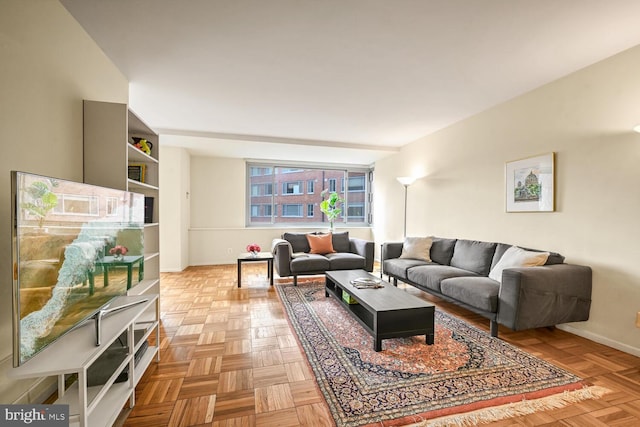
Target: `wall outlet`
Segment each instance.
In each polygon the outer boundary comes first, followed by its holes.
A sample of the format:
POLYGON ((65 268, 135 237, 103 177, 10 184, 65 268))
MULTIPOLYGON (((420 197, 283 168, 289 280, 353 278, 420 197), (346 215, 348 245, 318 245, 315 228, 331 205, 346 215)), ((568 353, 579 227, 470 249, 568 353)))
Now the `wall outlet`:
POLYGON ((227 248, 227 254, 232 254, 232 248, 227 248))

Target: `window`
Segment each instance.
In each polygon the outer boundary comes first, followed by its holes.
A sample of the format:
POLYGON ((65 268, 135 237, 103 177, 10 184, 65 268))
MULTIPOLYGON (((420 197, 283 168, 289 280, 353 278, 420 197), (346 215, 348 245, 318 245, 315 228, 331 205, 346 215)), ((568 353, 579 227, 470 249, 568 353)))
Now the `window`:
POLYGON ((109 216, 117 216, 118 214, 118 208, 119 202, 118 198, 114 197, 107 197, 106 200, 106 215, 109 216))
POLYGON ((295 182, 287 182, 283 183, 283 189, 282 194, 301 194, 302 192, 302 183, 301 181, 297 181, 295 182))
POLYGON ((246 209, 248 226, 303 224, 314 227, 328 227, 328 220, 318 207, 322 199, 321 192, 325 190, 340 192, 340 196, 344 201, 341 207, 342 215, 335 221, 335 225, 370 226, 372 198, 370 184, 373 171, 367 167, 337 168, 329 166, 298 167, 294 165, 280 166, 272 163, 247 163, 246 209))
POLYGON ((256 197, 268 195, 272 195, 272 191, 273 185, 272 183, 264 183, 260 184, 252 184, 251 187, 251 196, 256 197))
POLYGON ((250 170, 250 176, 260 176, 271 175, 272 173, 272 168, 266 167, 251 167, 250 170))
POLYGON ((348 186, 348 190, 349 192, 356 191, 365 191, 365 178, 364 174, 359 176, 351 176, 349 177, 348 186))
POLYGON ((347 213, 348 221, 357 221, 361 222, 364 221, 365 210, 364 209, 364 203, 351 203, 348 207, 347 213))
POLYGON ((99 201, 97 196, 62 194, 57 194, 58 198, 58 205, 54 208, 54 212, 58 214, 80 215, 97 216, 99 213, 99 201))
POLYGON ((302 204, 283 204, 282 207, 282 216, 285 217, 302 217, 302 204))
POLYGON ((251 216, 254 217, 269 217, 270 219, 272 212, 272 208, 271 204, 253 204, 255 205, 251 205, 251 216))

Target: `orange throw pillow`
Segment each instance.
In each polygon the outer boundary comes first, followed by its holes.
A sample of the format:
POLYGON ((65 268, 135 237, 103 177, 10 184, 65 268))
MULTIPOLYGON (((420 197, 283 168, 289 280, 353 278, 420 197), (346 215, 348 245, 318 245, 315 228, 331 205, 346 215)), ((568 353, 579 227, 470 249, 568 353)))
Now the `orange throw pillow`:
POLYGON ((312 234, 306 235, 310 248, 310 254, 320 254, 324 255, 330 253, 335 253, 332 243, 332 233, 318 235, 312 234))

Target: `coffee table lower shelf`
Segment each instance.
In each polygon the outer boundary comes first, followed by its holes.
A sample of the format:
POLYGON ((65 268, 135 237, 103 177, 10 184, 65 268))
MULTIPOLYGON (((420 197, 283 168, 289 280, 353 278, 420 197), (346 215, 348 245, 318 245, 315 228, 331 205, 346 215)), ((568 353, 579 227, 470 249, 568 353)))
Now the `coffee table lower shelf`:
POLYGON ((374 351, 382 351, 382 339, 425 335, 426 344, 434 344, 434 305, 426 302, 412 295, 406 293, 389 284, 384 283, 386 287, 378 289, 357 289, 350 284, 350 280, 368 275, 366 271, 352 270, 331 272, 326 273, 325 297, 334 296, 339 302, 364 328, 374 339, 374 351), (359 303, 349 304, 343 300, 343 291, 347 293, 359 303))

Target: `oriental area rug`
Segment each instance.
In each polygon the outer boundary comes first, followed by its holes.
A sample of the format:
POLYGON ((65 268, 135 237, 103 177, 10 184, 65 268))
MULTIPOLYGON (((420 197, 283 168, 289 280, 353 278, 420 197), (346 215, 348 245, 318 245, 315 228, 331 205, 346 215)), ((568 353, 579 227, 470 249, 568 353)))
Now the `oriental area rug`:
POLYGON ((276 287, 291 324, 304 351, 337 426, 457 426, 474 425, 559 407, 586 399, 599 398, 607 389, 586 385, 579 377, 519 349, 439 310, 435 314, 435 345, 426 345, 424 336, 383 340, 383 351, 373 352, 373 339, 334 297, 325 297, 324 282, 313 281, 294 285, 281 284, 276 287))

